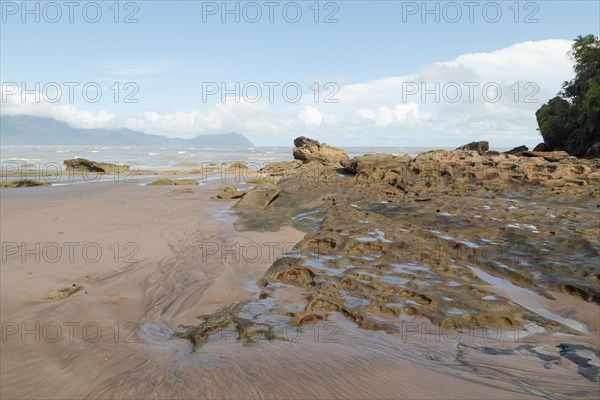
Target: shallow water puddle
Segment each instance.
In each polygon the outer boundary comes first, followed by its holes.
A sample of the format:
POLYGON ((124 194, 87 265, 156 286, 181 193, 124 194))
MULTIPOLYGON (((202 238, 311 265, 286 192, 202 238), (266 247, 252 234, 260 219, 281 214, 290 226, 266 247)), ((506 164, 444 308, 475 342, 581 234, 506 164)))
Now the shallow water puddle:
POLYGON ((469 266, 470 269, 482 280, 496 289, 509 297, 511 301, 549 320, 551 320, 583 333, 588 332, 588 329, 586 325, 578 321, 562 317, 543 307, 543 304, 550 301, 528 289, 517 286, 505 279, 494 276, 478 268, 469 266))
POLYGON ((361 242, 374 242, 378 240, 377 238, 371 237, 358 237, 354 239, 361 242))
POLYGON ((390 263, 390 265, 394 270, 396 273, 407 274, 412 274, 414 273, 410 271, 429 271, 431 267, 425 266, 423 266, 406 264, 390 263))
POLYGON ((498 297, 491 295, 487 295, 481 298, 483 300, 490 301, 494 301, 501 300, 498 297))
POLYGON ((322 221, 322 219, 314 218, 308 216, 313 215, 321 212, 320 210, 316 210, 316 211, 301 213, 293 217, 292 218, 293 221, 298 221, 303 219, 307 219, 316 220, 322 221))
POLYGON ((526 229, 530 229, 529 230, 534 233, 539 233, 539 231, 536 226, 528 224, 522 224, 513 222, 506 225, 507 228, 526 229))
POLYGON ((158 344, 166 342, 170 340, 173 336, 174 331, 166 324, 162 322, 157 323, 152 323, 142 324, 138 325, 137 330, 137 334, 140 338, 146 342, 151 343, 158 344))
POLYGON ((314 254, 311 256, 305 257, 303 261, 305 266, 318 270, 323 273, 330 276, 336 276, 342 274, 344 271, 344 269, 335 269, 324 265, 325 262, 330 260, 339 259, 339 257, 335 256, 327 256, 314 254))
MULTIPOLYGON (((458 242, 463 244, 470 248, 479 248, 480 246, 476 244, 469 241, 457 239, 451 236, 445 235, 438 235, 439 238, 450 241, 458 242)), ((440 231, 433 231, 431 232, 437 233, 440 231)))
POLYGON ((408 279, 392 276, 385 276, 381 278, 381 280, 387 283, 398 285, 403 285, 409 282, 409 280, 408 279))
POLYGON ((385 238, 385 233, 379 229, 375 229, 374 233, 372 234, 377 234, 377 238, 381 241, 385 243, 391 243, 394 241, 385 238))

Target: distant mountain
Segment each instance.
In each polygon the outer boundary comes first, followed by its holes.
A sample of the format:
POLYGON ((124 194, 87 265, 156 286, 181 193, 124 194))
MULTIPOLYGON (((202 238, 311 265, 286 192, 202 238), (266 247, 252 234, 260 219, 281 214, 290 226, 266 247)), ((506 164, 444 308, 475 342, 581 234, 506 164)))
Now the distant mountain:
POLYGON ((157 146, 183 146, 212 147, 225 146, 252 147, 253 145, 245 136, 236 133, 200 135, 190 139, 170 138, 160 135, 149 134, 127 129, 81 129, 72 127, 66 123, 49 118, 36 117, 21 115, 14 116, 0 116, 0 145, 74 145, 157 146))

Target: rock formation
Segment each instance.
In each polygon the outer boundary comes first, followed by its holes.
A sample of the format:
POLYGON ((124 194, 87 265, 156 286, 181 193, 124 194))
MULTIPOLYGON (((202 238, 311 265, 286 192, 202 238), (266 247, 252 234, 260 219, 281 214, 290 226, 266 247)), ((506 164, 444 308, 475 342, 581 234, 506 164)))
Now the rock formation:
POLYGON ((86 172, 109 173, 124 173, 129 171, 130 167, 127 165, 121 165, 117 164, 96 162, 81 158, 74 159, 64 160, 64 164, 66 165, 66 171, 68 172, 72 171, 77 172, 86 172))
POLYGON ((280 193, 280 189, 277 185, 270 183, 266 183, 257 186, 253 189, 245 193, 245 194, 234 207, 235 209, 244 210, 259 210, 267 208, 277 197, 280 193))
POLYGON ((503 153, 506 154, 518 156, 522 156, 524 152, 529 150, 530 149, 526 146, 522 145, 517 147, 503 153))
POLYGON ((586 157, 595 158, 600 158, 600 141, 596 142, 589 147, 586 153, 586 157))
MULTIPOLYGON (((288 323, 300 325, 329 319, 332 313, 339 313, 365 329, 397 332, 406 318, 422 317, 446 329, 484 327, 489 324, 515 326, 532 321, 550 331, 575 333, 573 328, 533 312, 512 299, 506 299, 486 287, 485 274, 505 279, 542 297, 550 290, 574 295, 583 300, 600 304, 600 278, 597 212, 600 199, 600 161, 580 160, 561 153, 534 152, 521 156, 484 150, 485 146, 477 145, 451 151, 439 150, 424 152, 416 157, 372 154, 351 158, 335 157, 325 158, 312 140, 304 138, 297 143, 297 153, 320 157, 303 157, 316 161, 293 166, 295 173, 284 177, 276 184, 260 185, 246 194, 233 208, 252 213, 241 213, 236 230, 277 230, 289 224, 307 233, 293 251, 282 256, 270 267, 258 282, 261 292, 247 301, 248 308, 220 311, 207 320, 240 325, 239 313, 243 313, 245 324, 253 324, 250 310, 259 309, 287 319, 288 323), (302 291, 302 300, 284 309, 271 303, 291 285, 302 291)), ((187 337, 198 337, 197 331, 212 330, 213 322, 188 331, 187 337)))
POLYGON ((564 151, 553 151, 549 152, 543 151, 526 151, 522 154, 527 157, 541 157, 548 161, 552 162, 556 162, 569 157, 568 153, 564 151))
POLYGON ((545 152, 550 151, 552 150, 550 146, 549 146, 545 143, 541 142, 543 143, 540 143, 535 147, 533 151, 540 151, 545 152))
POLYGON ((294 142, 295 147, 293 150, 293 155, 295 159, 305 162, 316 161, 325 164, 337 164, 341 161, 348 160, 347 154, 342 150, 338 148, 330 146, 324 143, 322 144, 315 140, 302 136, 295 139, 294 142))
POLYGON ((459 147, 457 150, 470 150, 477 151, 478 155, 483 155, 485 152, 489 150, 489 143, 486 141, 475 141, 459 147))

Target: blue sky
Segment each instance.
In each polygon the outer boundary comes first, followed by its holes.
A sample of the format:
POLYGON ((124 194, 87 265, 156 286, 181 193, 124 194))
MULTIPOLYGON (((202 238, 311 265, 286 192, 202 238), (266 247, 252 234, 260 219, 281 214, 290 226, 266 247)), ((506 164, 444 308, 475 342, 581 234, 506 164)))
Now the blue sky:
MULTIPOLYGON (((580 34, 599 34, 600 12, 598 1, 522 1, 472 2, 471 9, 463 2, 344 1, 330 2, 273 2, 274 22, 270 22, 266 2, 226 2, 230 10, 238 6, 240 22, 236 23, 234 14, 220 15, 225 3, 194 1, 142 1, 118 3, 119 22, 115 24, 115 1, 97 2, 103 14, 95 24, 85 20, 82 9, 87 6, 89 20, 94 18, 96 6, 80 1, 69 22, 69 9, 57 1, 63 16, 52 24, 56 9, 38 1, 40 22, 35 21, 36 14, 22 15, 22 3, 2 1, 1 50, 1 78, 6 96, 7 84, 25 82, 29 89, 55 81, 65 90, 64 82, 96 83, 104 89, 98 103, 87 102, 78 89, 72 102, 64 94, 56 104, 29 104, 9 86, 9 95, 2 98, 2 114, 24 113, 54 117, 82 127, 123 127, 187 138, 196 134, 238 131, 260 145, 288 145, 295 135, 308 134, 333 144, 380 145, 454 145, 468 139, 485 137, 501 145, 533 144, 538 139, 533 113, 539 104, 524 104, 505 89, 515 81, 524 96, 526 83, 536 83, 535 100, 543 102, 552 97, 571 73, 567 58, 563 57, 569 41, 580 34), (399 82, 439 83, 476 81, 482 85, 495 81, 504 88, 502 102, 451 102, 398 97, 399 82), (236 81, 242 86, 256 81, 264 93, 258 103, 247 102, 242 92, 239 104, 231 95, 222 103, 220 95, 202 96, 207 84, 235 86, 236 81), (338 103, 324 105, 322 96, 315 102, 312 86, 317 82, 321 88, 329 81, 338 103), (279 88, 290 82, 300 87, 303 93, 298 104, 286 100, 279 88), (122 88, 126 82, 135 83, 137 103, 124 103, 123 96, 133 92, 122 88), (264 82, 278 82, 273 102, 268 102, 264 82), (120 99, 116 103, 110 88, 118 82, 120 99), (263 14, 256 24, 247 20, 255 17, 256 4, 263 14), (298 7, 303 12, 297 23, 285 21, 294 18, 298 7), (130 12, 137 23, 122 23, 130 12), (423 5, 438 12, 422 15, 423 5), (323 23, 327 14, 338 22, 323 23), (313 20, 318 7, 318 24, 313 20)), ((34 10, 36 1, 26 6, 34 10)))

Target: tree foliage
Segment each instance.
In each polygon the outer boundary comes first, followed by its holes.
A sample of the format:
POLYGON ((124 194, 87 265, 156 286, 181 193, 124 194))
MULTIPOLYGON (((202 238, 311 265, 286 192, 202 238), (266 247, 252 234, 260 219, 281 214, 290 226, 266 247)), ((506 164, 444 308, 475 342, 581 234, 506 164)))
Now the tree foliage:
POLYGON ((571 81, 565 82, 559 95, 545 104, 536 112, 536 116, 540 131, 546 144, 553 149, 563 149, 574 155, 580 156, 585 155, 588 148, 594 143, 600 141, 600 39, 594 35, 579 36, 574 41, 570 54, 574 62, 575 77, 571 81))

